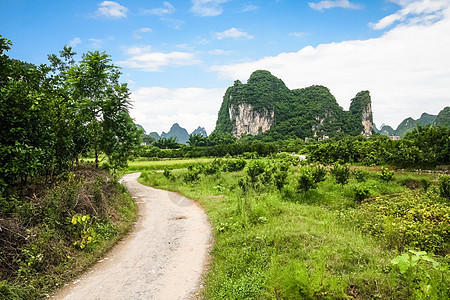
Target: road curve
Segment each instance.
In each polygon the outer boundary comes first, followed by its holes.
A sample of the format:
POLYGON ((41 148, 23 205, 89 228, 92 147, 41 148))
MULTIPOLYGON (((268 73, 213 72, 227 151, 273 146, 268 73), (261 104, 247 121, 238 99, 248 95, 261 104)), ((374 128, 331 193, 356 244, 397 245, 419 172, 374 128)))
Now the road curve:
POLYGON ((174 193, 142 185, 137 182, 140 173, 125 175, 122 180, 127 187, 139 206, 139 218, 132 232, 122 240, 102 259, 82 276, 66 286, 52 298, 57 299, 109 299, 193 299, 201 286, 201 278, 207 262, 208 253, 212 239, 210 224, 203 210, 191 200, 174 193))

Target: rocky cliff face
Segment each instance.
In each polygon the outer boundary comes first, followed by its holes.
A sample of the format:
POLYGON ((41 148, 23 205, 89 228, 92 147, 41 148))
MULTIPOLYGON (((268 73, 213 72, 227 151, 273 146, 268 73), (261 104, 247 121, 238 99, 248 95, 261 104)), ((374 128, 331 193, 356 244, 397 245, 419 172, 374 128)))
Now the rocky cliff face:
POLYGON ((371 136, 374 129, 373 118, 371 103, 369 102, 365 107, 362 112, 362 124, 364 128, 362 132, 361 133, 362 135, 371 136))
POLYGON ((242 103, 238 104, 231 104, 229 110, 229 115, 230 119, 234 124, 232 133, 235 137, 240 138, 244 134, 257 135, 262 133, 270 129, 273 123, 274 119, 274 110, 270 111, 265 109, 260 112, 254 110, 251 104, 247 103, 242 103))

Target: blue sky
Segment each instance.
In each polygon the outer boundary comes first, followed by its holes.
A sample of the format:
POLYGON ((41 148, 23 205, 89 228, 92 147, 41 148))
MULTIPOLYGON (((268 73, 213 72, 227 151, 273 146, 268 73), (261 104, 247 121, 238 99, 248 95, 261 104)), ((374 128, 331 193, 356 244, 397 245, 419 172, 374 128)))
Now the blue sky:
POLYGON ((0 34, 14 42, 10 57, 38 64, 47 63, 47 54, 56 53, 66 45, 70 45, 80 54, 95 50, 106 51, 117 65, 122 67, 122 81, 129 84, 135 106, 130 115, 148 131, 168 131, 175 121, 190 132, 198 126, 204 126, 209 133, 213 130, 224 91, 237 79, 245 82, 254 70, 265 69, 283 80, 291 89, 320 84, 327 86, 344 109, 348 109, 352 97, 362 90, 370 90, 372 98, 375 124, 387 123, 395 128, 405 117, 419 118, 422 111, 435 114, 450 103, 450 0, 311 0, 307 1, 293 0, 213 0, 171 1, 139 0, 127 1, 59 0, 0 0, 0 34))

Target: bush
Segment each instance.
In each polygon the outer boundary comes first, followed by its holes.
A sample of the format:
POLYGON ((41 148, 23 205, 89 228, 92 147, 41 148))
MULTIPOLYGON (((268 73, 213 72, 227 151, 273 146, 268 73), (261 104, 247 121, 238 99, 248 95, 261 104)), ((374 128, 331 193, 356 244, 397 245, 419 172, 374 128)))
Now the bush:
POLYGON ((298 179, 298 190, 303 192, 307 192, 308 190, 317 188, 318 184, 319 183, 325 180, 325 179, 327 172, 325 167, 318 166, 314 166, 312 167, 305 167, 301 169, 301 173, 298 179))
POLYGON ((352 174, 359 183, 364 182, 368 179, 369 175, 370 174, 366 171, 358 169, 354 169, 356 170, 352 171, 352 174))
POLYGON ((247 174, 252 182, 256 182, 258 179, 258 177, 259 175, 264 173, 265 171, 265 167, 266 167, 264 162, 260 160, 254 160, 247 164, 247 174))
POLYGON ((344 185, 348 182, 350 175, 350 169, 348 165, 341 165, 336 163, 330 171, 331 175, 335 178, 335 181, 339 184, 344 185))
POLYGON ((365 199, 370 197, 370 191, 366 188, 357 186, 353 189, 355 193, 354 199, 359 203, 360 203, 365 199))
POLYGON ((394 171, 390 171, 388 168, 384 167, 381 168, 381 173, 379 174, 379 178, 384 181, 387 182, 391 181, 393 179, 394 171))
POLYGON ((188 165, 188 170, 183 176, 183 181, 186 183, 192 183, 198 181, 202 172, 202 168, 199 166, 190 165, 189 167, 188 165))
POLYGON ((438 181, 439 189, 439 193, 441 197, 448 199, 450 199, 450 176, 446 175, 441 175, 439 178, 439 183, 438 181))
POLYGON ((243 170, 246 165, 246 161, 243 159, 231 160, 233 159, 229 159, 225 161, 223 169, 228 172, 234 172, 243 170))

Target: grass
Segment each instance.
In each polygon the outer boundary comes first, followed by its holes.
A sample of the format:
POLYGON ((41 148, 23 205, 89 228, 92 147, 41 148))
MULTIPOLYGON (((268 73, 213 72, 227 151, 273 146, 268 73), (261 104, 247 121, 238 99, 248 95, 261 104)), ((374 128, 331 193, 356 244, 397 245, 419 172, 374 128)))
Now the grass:
MULTIPOLYGON (((448 280, 439 279, 448 273, 448 259, 442 250, 436 258, 443 269, 427 268, 430 289, 418 287, 418 279, 405 278, 390 262, 408 248, 420 249, 419 238, 412 241, 413 247, 404 239, 398 241, 390 226, 393 217, 378 214, 376 202, 394 208, 396 203, 412 203, 412 207, 427 200, 430 208, 423 213, 438 218, 441 223, 450 212, 445 204, 433 204, 438 198, 431 187, 428 193, 415 183, 426 179, 434 184, 436 177, 412 174, 395 174, 392 180, 387 182, 380 180, 379 172, 366 169, 368 177, 361 183, 352 177, 346 185, 337 185, 330 175, 314 189, 303 193, 296 190, 296 179, 303 167, 291 166, 285 187, 279 191, 270 183, 262 184, 264 175, 260 175, 257 182, 249 183, 245 191, 240 187, 239 180, 246 177, 246 171, 232 172, 221 172, 211 175, 201 175, 198 181, 185 182, 187 170, 175 170, 170 179, 157 172, 144 172, 139 181, 145 184, 178 192, 198 201, 204 208, 210 219, 215 233, 215 243, 212 251, 213 259, 202 298, 209 299, 368 299, 378 298, 383 299, 444 298, 449 295, 448 280), (370 195, 362 204, 355 200, 355 188, 366 189, 370 195), (375 225, 377 220, 381 220, 385 230, 380 232, 372 232, 366 229, 375 225)), ((449 228, 430 223, 420 228, 420 222, 414 222, 417 236, 433 236, 448 237, 449 228), (429 226, 436 228, 435 232, 426 232, 429 226)), ((267 166, 281 164, 279 160, 263 160, 267 166)), ((433 256, 433 247, 428 247, 429 255, 433 256)), ((164 163, 159 163, 158 168, 165 169, 164 163)), ((411 268, 410 272, 417 274, 416 269, 411 268)), ((441 243, 439 247, 447 247, 441 243)))
POLYGON ((213 161, 213 158, 202 158, 200 159, 179 159, 161 160, 151 161, 143 159, 138 159, 134 161, 131 161, 127 164, 129 165, 128 169, 130 172, 135 171, 137 172, 142 171, 160 170, 167 169, 171 170, 176 169, 183 169, 190 165, 195 164, 205 164, 213 161))

